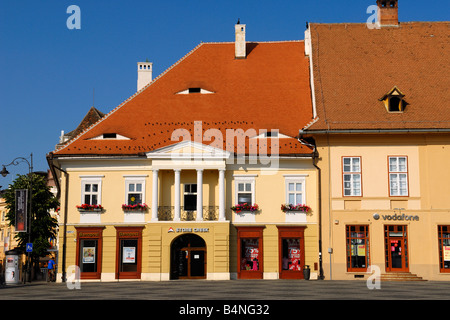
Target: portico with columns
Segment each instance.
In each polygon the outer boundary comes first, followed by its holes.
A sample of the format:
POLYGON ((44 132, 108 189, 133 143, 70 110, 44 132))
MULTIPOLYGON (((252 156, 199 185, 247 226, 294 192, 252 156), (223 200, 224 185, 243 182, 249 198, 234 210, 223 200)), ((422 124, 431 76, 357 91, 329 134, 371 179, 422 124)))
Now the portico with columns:
POLYGON ((230 157, 230 153, 225 151, 208 146, 195 142, 184 142, 165 148, 147 154, 147 158, 152 159, 152 187, 151 222, 164 221, 226 221, 226 197, 225 182, 226 160, 230 157), (189 175, 189 184, 195 184, 195 208, 186 208, 185 204, 182 200, 183 195, 182 188, 182 176, 189 175), (205 191, 205 175, 209 176, 208 183, 213 183, 212 191, 207 200, 204 195, 205 191), (172 175, 173 172, 173 184, 170 188, 170 196, 161 194, 162 190, 168 190, 169 179, 160 177, 163 176, 172 175), (217 184, 218 190, 217 189, 218 197, 216 197, 214 185, 217 184), (192 179, 192 172, 195 172, 195 180, 192 179), (182 214, 183 211, 191 213, 190 215, 182 214), (216 179, 215 183, 210 181, 216 179))

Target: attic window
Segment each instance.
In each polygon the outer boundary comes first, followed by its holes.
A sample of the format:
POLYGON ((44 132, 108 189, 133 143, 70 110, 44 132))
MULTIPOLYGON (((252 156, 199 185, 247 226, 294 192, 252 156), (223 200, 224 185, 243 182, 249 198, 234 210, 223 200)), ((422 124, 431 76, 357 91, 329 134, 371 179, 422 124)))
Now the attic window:
POLYGON ((200 87, 191 87, 182 91, 177 92, 176 94, 191 94, 195 93, 206 94, 210 94, 214 93, 214 92, 204 89, 200 87))
POLYGON ((268 131, 265 133, 265 137, 278 137, 278 131, 268 131))
POLYGON ((404 112, 407 104, 405 100, 404 99, 405 95, 396 87, 392 89, 381 98, 379 100, 384 102, 387 111, 391 113, 395 113, 404 112))
POLYGON ((195 88, 191 88, 187 89, 189 90, 189 93, 199 93, 201 92, 201 88, 197 87, 195 88))
POLYGON ((104 134, 97 136, 93 138, 87 139, 90 140, 130 140, 130 138, 126 137, 116 133, 104 133, 104 134))
POLYGON ((117 134, 115 133, 104 133, 103 135, 103 139, 115 139, 117 138, 117 134))

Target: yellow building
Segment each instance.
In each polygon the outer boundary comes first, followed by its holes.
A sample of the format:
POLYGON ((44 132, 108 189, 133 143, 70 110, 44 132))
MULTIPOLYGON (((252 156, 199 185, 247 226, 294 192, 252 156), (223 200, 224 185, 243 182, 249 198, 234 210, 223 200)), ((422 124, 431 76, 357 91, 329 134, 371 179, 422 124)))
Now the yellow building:
POLYGON ((302 138, 317 146, 320 172, 321 234, 323 249, 323 266, 326 279, 340 280, 367 279, 374 273, 384 279, 403 279, 450 280, 450 203, 448 181, 450 172, 447 168, 449 163, 450 123, 448 80, 450 55, 448 22, 418 22, 398 23, 398 1, 389 1, 393 5, 385 6, 382 1, 377 1, 379 8, 379 24, 371 27, 365 24, 310 24, 305 34, 306 52, 311 64, 311 83, 313 90, 313 119, 301 132, 302 138))
POLYGON ((305 126, 312 116, 311 95, 309 84, 309 60, 304 57, 304 41, 262 42, 245 42, 245 25, 238 23, 235 27, 236 41, 229 43, 202 43, 158 77, 152 80, 152 63, 138 63, 138 92, 71 140, 61 142, 57 149, 48 155, 49 164, 61 193, 59 276, 71 266, 79 266, 82 279, 113 281, 125 279, 168 280, 184 278, 217 280, 243 278, 266 279, 290 278, 301 279, 306 264, 310 270, 312 279, 320 272, 318 214, 318 180, 312 149, 297 139, 299 126, 305 126))
POLYGON ((6 252, 14 248, 17 244, 17 240, 14 239, 15 231, 14 226, 10 226, 6 218, 6 215, 8 211, 6 207, 6 203, 4 198, 0 197, 0 243, 1 247, 0 252, 0 262, 4 263, 3 262, 5 258, 5 252, 6 252))

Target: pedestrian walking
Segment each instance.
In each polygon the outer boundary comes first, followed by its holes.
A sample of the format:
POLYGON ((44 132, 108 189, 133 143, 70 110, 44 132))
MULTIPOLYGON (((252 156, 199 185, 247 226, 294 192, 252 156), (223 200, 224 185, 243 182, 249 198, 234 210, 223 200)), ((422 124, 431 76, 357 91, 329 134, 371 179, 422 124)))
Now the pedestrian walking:
POLYGON ((55 261, 54 261, 52 256, 51 256, 48 262, 47 269, 48 270, 47 277, 47 282, 52 281, 50 282, 54 282, 56 280, 55 273, 55 269, 56 265, 55 261))

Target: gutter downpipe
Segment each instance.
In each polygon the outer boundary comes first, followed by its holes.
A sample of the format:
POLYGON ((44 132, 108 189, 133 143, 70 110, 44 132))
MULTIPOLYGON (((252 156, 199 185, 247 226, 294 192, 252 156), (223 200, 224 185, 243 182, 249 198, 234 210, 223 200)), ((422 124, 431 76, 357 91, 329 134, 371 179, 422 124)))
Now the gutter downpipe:
POLYGON ((51 153, 46 156, 48 164, 52 173, 55 178, 55 182, 57 186, 58 194, 59 199, 61 195, 61 188, 59 180, 57 177, 55 169, 59 170, 65 174, 65 197, 64 212, 63 235, 62 260, 62 275, 61 279, 63 283, 67 281, 66 268, 66 254, 67 232, 67 217, 68 209, 67 211, 68 201, 68 188, 69 174, 63 169, 58 167, 53 164, 53 153, 51 153))
POLYGON ((316 161, 318 157, 317 149, 315 144, 310 144, 302 140, 300 135, 298 141, 303 145, 313 148, 312 165, 317 169, 318 173, 318 214, 319 220, 318 224, 319 228, 319 273, 318 280, 325 280, 323 269, 322 254, 322 201, 321 190, 322 192, 321 183, 321 169, 317 166, 316 161))

